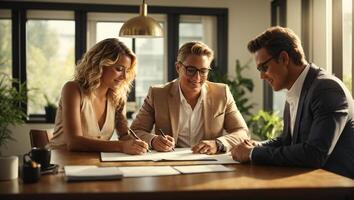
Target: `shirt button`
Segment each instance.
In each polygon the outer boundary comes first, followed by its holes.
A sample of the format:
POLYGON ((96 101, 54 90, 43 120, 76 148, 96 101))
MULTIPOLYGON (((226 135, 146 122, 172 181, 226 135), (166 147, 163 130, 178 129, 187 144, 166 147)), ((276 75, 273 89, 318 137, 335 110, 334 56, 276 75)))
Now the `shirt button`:
POLYGON ((98 139, 101 139, 101 136, 97 136, 98 139))

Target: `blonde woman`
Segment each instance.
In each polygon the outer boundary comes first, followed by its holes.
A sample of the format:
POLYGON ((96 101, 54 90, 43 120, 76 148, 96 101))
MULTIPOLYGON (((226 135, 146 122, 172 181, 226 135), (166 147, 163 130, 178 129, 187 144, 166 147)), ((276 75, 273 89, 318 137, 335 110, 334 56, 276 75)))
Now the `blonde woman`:
POLYGON ((113 38, 109 38, 99 42, 88 51, 79 62, 75 70, 74 80, 66 83, 63 87, 55 124, 54 135, 50 143, 51 148, 65 147, 71 151, 111 151, 122 152, 130 154, 142 154, 146 152, 148 147, 147 143, 140 140, 135 140, 129 137, 125 140, 109 141, 115 129, 121 136, 126 135, 128 131, 127 122, 125 115, 125 104, 130 87, 136 73, 136 56, 124 44, 117 39, 113 38))

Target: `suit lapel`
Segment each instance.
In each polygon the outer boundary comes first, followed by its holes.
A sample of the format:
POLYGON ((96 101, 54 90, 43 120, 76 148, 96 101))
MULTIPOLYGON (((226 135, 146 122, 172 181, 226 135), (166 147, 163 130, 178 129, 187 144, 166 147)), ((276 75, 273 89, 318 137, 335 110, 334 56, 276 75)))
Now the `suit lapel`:
POLYGON ((284 142, 286 142, 286 144, 290 144, 290 140, 291 136, 290 131, 291 131, 290 124, 291 124, 290 117, 290 111, 289 104, 287 101, 285 104, 283 119, 284 117, 284 127, 283 132, 284 142))
POLYGON ((316 66, 312 64, 310 64, 310 68, 306 77, 302 88, 301 93, 299 100, 297 111, 296 118, 294 126, 294 131, 292 139, 292 144, 296 144, 298 136, 299 128, 300 128, 300 124, 299 122, 301 118, 303 110, 304 101, 307 95, 309 88, 310 88, 313 81, 317 75, 319 71, 319 68, 316 66))
POLYGON ((207 135, 211 127, 211 120, 213 116, 213 112, 211 111, 212 105, 212 100, 207 93, 209 89, 209 88, 207 84, 208 83, 204 83, 204 85, 202 88, 202 93, 201 93, 203 101, 203 106, 204 124, 204 139, 206 139, 208 138, 207 135))
POLYGON ((174 139, 177 141, 178 135, 177 129, 178 129, 179 114, 180 106, 180 101, 179 86, 179 82, 180 81, 176 80, 171 87, 168 97, 169 113, 171 121, 171 126, 174 139))

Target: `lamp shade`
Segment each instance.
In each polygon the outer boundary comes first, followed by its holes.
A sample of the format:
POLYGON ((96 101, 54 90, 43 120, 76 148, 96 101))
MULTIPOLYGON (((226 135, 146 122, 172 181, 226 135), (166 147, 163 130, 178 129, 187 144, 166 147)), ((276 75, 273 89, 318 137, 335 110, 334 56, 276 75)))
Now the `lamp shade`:
POLYGON ((147 5, 144 0, 143 3, 140 8, 140 16, 135 17, 125 22, 121 28, 119 34, 120 37, 163 37, 163 33, 162 28, 158 22, 151 17, 147 16, 147 5))

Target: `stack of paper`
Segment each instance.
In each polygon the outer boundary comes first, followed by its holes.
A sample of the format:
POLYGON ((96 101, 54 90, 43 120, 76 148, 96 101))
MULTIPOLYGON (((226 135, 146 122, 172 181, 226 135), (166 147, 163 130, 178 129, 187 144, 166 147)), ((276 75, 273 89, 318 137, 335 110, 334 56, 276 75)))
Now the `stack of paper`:
POLYGON ((105 180, 120 179, 124 176, 125 177, 135 177, 158 176, 174 175, 195 173, 220 172, 227 172, 235 170, 221 165, 203 165, 181 166, 148 166, 126 167, 98 167, 93 165, 79 166, 64 166, 66 181, 75 181, 98 180, 105 180))
POLYGON ((141 155, 129 155, 124 153, 106 152, 101 152, 101 160, 104 161, 160 161, 200 161, 200 164, 233 164, 238 162, 233 160, 230 154, 219 154, 215 155, 197 154, 193 153, 190 148, 176 148, 175 151, 169 152, 160 152, 154 151, 141 155))
POLYGON ((155 176, 176 175, 180 174, 180 172, 175 170, 175 169, 170 166, 138 166, 136 167, 118 167, 120 171, 122 171, 124 177, 136 177, 155 176))
POLYGON ((65 173, 65 177, 67 181, 78 181, 97 180, 112 180, 121 179, 123 176, 122 172, 116 167, 100 167, 92 165, 78 165, 74 166, 64 166, 65 173))
POLYGON ((226 167, 222 165, 192 165, 190 166, 174 166, 173 168, 177 170, 181 173, 183 174, 198 173, 216 172, 223 172, 234 171, 234 169, 226 167))

